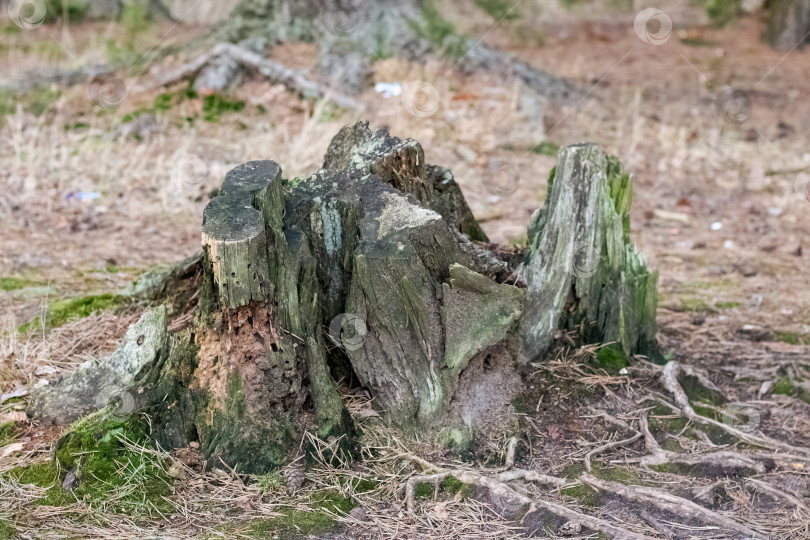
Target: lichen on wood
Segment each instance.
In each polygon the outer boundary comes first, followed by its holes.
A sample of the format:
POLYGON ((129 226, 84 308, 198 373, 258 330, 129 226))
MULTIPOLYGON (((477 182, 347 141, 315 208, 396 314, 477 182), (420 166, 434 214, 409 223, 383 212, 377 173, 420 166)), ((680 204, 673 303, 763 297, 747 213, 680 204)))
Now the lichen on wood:
POLYGON ((136 323, 131 326, 113 354, 104 360, 89 360, 79 365, 73 373, 33 393, 28 408, 29 415, 55 423, 65 424, 106 406, 115 400, 123 400, 119 405, 127 415, 134 407, 134 397, 128 390, 139 383, 142 376, 151 369, 159 357, 164 354, 167 341, 166 318, 166 308, 161 306, 145 312, 136 323))
MULTIPOLYGON (((381 415, 400 428, 432 434, 463 451, 480 428, 510 409, 510 401, 521 387, 521 363, 539 359, 559 330, 576 331, 583 342, 615 341, 625 356, 655 352, 655 280, 629 240, 630 184, 616 161, 591 144, 562 148, 545 208, 532 219, 524 283, 518 266, 524 254, 489 246, 449 170, 426 163, 418 141, 391 136, 385 128, 372 132, 364 122, 345 127, 332 139, 321 169, 305 179, 285 180, 280 167, 272 161, 250 161, 231 170, 203 215, 202 253, 147 287, 152 302, 171 297, 168 288, 182 276, 193 275, 199 291, 193 325, 168 331, 165 319, 151 315, 150 354, 140 360, 136 375, 120 380, 114 388, 134 396, 133 413, 148 414, 153 436, 164 448, 179 447, 196 440, 209 463, 221 460, 243 472, 261 472, 281 467, 296 456, 306 430, 350 453, 355 429, 337 388, 336 377, 366 389, 381 415)), ((59 386, 72 394, 64 399, 78 415, 96 408, 85 388, 124 366, 108 360, 78 371, 59 386)), ((29 413, 46 418, 62 399, 52 388, 35 394, 29 413)))
POLYGON ((647 271, 645 257, 636 251, 629 238, 629 214, 632 197, 629 176, 622 174, 618 159, 608 156, 593 143, 561 147, 545 206, 533 216, 529 229, 530 239, 526 276, 528 286, 526 314, 522 321, 526 358, 536 358, 546 350, 559 330, 576 330, 585 343, 616 342, 628 358, 637 352, 657 358, 655 314, 657 273, 647 271))

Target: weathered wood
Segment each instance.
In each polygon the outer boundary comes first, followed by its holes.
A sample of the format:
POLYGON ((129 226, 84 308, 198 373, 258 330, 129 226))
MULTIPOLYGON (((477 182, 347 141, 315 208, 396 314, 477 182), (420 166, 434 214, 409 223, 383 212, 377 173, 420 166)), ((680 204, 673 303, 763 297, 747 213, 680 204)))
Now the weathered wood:
POLYGON ((268 284, 267 265, 264 259, 267 250, 264 224, 261 213, 251 205, 249 199, 239 195, 219 197, 212 201, 204 210, 202 241, 208 257, 211 262, 214 281, 222 304, 234 308, 246 305, 251 301, 262 301, 268 298, 267 288, 268 284))
POLYGON ((322 99, 329 99, 339 106, 351 110, 357 110, 362 108, 358 101, 331 87, 315 80, 303 73, 287 67, 271 59, 263 58, 260 54, 231 43, 218 43, 208 51, 199 55, 186 64, 162 75, 152 84, 143 89, 147 91, 174 84, 185 79, 193 77, 199 73, 199 84, 195 79, 195 87, 203 94, 221 93, 234 86, 236 81, 243 73, 243 68, 256 71, 262 76, 284 85, 290 90, 307 98, 322 99))
POLYGON ((521 322, 527 359, 536 358, 546 350, 558 330, 577 330, 585 343, 616 342, 628 358, 637 353, 657 357, 655 314, 657 273, 647 271, 644 256, 636 251, 629 238, 629 214, 632 197, 629 176, 622 174, 618 160, 608 156, 593 143, 560 148, 558 163, 550 179, 549 195, 543 208, 533 216, 529 229, 529 252, 526 273, 528 288, 526 313, 521 322))
POLYGON ((787 51, 799 48, 810 42, 810 0, 771 0, 766 3, 767 23, 765 33, 765 39, 775 48, 787 51))
POLYGON ((440 214, 448 224, 473 240, 487 241, 487 237, 475 219, 450 169, 426 164, 422 147, 418 142, 412 139, 403 140, 391 136, 384 128, 372 134, 367 122, 359 122, 345 127, 332 139, 321 168, 329 170, 348 170, 357 175, 372 174, 402 192, 413 195, 421 204, 440 214))
MULTIPOLYGON (((194 324, 180 331, 166 331, 165 317, 157 323, 151 353, 138 360, 138 374, 117 360, 78 371, 59 387, 71 393, 65 402, 76 415, 97 407, 87 388, 98 389, 119 370, 129 370, 113 389, 135 395, 135 410, 149 416, 152 435, 167 449, 198 441, 205 457, 253 473, 281 467, 297 453, 305 429, 325 440, 338 438, 346 451, 352 449, 354 428, 333 379, 335 375, 363 386, 373 397, 374 407, 401 428, 444 434, 454 445, 469 445, 474 431, 500 415, 521 385, 517 359, 537 360, 559 330, 577 330, 583 342, 617 341, 626 355, 655 351, 655 279, 629 241, 630 178, 593 144, 562 149, 545 208, 533 218, 526 270, 527 289, 518 276, 519 253, 505 253, 469 239, 484 237, 449 170, 425 163, 423 148, 415 140, 394 138, 384 128, 372 133, 365 122, 342 129, 330 145, 321 170, 304 179, 285 180, 279 166, 271 161, 251 161, 228 172, 219 193, 203 211, 202 256, 183 262, 182 269, 144 281, 145 297, 170 297, 167 287, 181 276, 192 274, 200 285, 194 324)), ((53 389, 41 391, 32 402, 31 414, 47 418, 61 400, 53 389)))
POLYGON ((80 364, 72 374, 34 392, 28 405, 28 414, 47 422, 64 425, 108 405, 111 401, 120 400, 118 415, 128 415, 134 412, 136 394, 130 391, 155 364, 164 352, 167 343, 166 308, 162 306, 144 312, 138 321, 130 327, 122 341, 111 356, 103 360, 90 360, 80 364))

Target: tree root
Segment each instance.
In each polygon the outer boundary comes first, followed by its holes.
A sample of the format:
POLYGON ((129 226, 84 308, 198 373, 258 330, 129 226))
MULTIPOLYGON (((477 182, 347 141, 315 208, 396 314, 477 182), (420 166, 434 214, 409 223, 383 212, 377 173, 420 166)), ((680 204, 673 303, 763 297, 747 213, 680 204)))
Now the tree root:
POLYGON ((509 440, 507 444, 507 451, 505 461, 505 469, 507 470, 513 468, 515 464, 516 452, 518 441, 517 437, 512 436, 509 440))
POLYGON ((797 508, 802 510, 810 514, 810 509, 802 500, 795 496, 785 492, 767 483, 757 479, 750 478, 746 479, 746 483, 753 485, 757 490, 765 492, 777 498, 780 498, 787 501, 797 508))
POLYGON ((92 81, 98 78, 113 74, 113 69, 106 65, 91 64, 65 70, 61 69, 45 69, 28 71, 17 78, 0 78, 0 89, 16 92, 24 92, 36 87, 54 85, 68 87, 92 81))
POLYGON ((677 463, 687 465, 696 465, 701 464, 724 468, 742 469, 746 468, 751 469, 760 474, 766 472, 765 466, 760 462, 747 455, 738 452, 728 451, 719 451, 706 454, 686 455, 662 449, 649 430, 648 412, 644 411, 639 419, 640 429, 644 437, 645 447, 650 454, 641 458, 632 460, 626 460, 627 463, 637 462, 646 467, 671 463, 677 463))
POLYGON ((434 493, 437 492, 439 482, 451 476, 466 484, 479 486, 488 490, 491 495, 515 506, 528 506, 524 516, 539 508, 545 509, 560 517, 577 522, 587 527, 612 535, 616 538, 633 539, 645 539, 650 537, 631 532, 613 525, 601 519, 580 513, 554 502, 528 497, 518 493, 505 483, 520 479, 527 481, 556 486, 558 488, 573 484, 569 480, 523 469, 514 469, 503 471, 492 476, 486 476, 474 471, 445 469, 435 465, 414 454, 407 453, 402 456, 420 465, 426 471, 440 471, 430 474, 414 475, 406 483, 405 503, 410 512, 415 508, 415 489, 419 483, 430 483, 434 485, 434 493))
MULTIPOLYGON (((648 410, 641 411, 638 428, 603 411, 596 411, 605 421, 628 432, 629 437, 602 445, 588 452, 585 457, 586 471, 576 480, 560 478, 514 467, 517 439, 510 439, 507 444, 505 468, 488 474, 470 470, 442 468, 420 457, 410 454, 403 455, 421 466, 425 473, 410 477, 406 485, 405 502, 408 510, 414 511, 416 486, 421 483, 432 483, 437 495, 440 481, 451 476, 466 484, 486 489, 490 497, 505 508, 518 509, 514 512, 524 521, 531 512, 542 509, 560 517, 618 538, 650 538, 594 516, 585 515, 559 503, 516 492, 508 483, 517 480, 553 486, 555 490, 578 485, 583 485, 641 506, 639 518, 667 538, 675 537, 668 526, 648 510, 653 507, 667 513, 716 527, 728 533, 740 534, 752 539, 768 539, 766 534, 690 500, 657 488, 625 484, 601 479, 589 473, 593 457, 609 450, 622 447, 642 439, 648 455, 635 459, 627 459, 624 463, 638 463, 645 467, 671 463, 689 465, 704 465, 729 469, 749 469, 760 474, 767 472, 765 460, 787 459, 810 460, 803 455, 808 451, 759 435, 750 434, 728 425, 699 415, 695 412, 678 380, 680 372, 698 377, 705 386, 709 387, 709 380, 694 370, 671 362, 661 370, 661 379, 666 390, 675 397, 675 406, 662 397, 653 396, 649 398, 660 402, 697 424, 714 425, 745 442, 773 449, 774 453, 755 452, 747 453, 721 449, 703 454, 682 454, 663 449, 649 430, 648 410), (792 453, 780 453, 787 450, 792 453)), ((800 499, 758 479, 748 478, 743 481, 754 488, 786 502, 802 512, 810 512, 810 508, 800 499)))
POLYGON ((419 475, 411 477, 406 484, 406 506, 411 512, 415 507, 415 486, 420 483, 432 483, 434 487, 434 492, 438 490, 438 482, 450 476, 455 477, 464 484, 475 485, 488 490, 490 496, 518 507, 525 507, 524 517, 541 508, 567 520, 575 522, 597 531, 611 535, 616 539, 633 540, 646 540, 652 538, 619 527, 599 518, 581 513, 557 503, 537 498, 533 498, 520 494, 504 483, 519 478, 531 481, 561 485, 569 484, 567 480, 534 473, 533 471, 515 470, 504 473, 495 478, 482 475, 478 473, 464 470, 447 470, 442 472, 429 475, 419 475))
POLYGON ((643 434, 625 422, 614 417, 603 411, 599 411, 600 416, 606 419, 607 421, 634 433, 631 437, 621 440, 607 443, 592 450, 587 453, 584 459, 585 468, 589 473, 592 470, 591 459, 594 456, 611 449, 621 447, 632 443, 639 439, 643 434))
POLYGON ((767 536, 747 527, 716 512, 708 509, 693 502, 661 490, 644 486, 627 485, 599 479, 587 473, 583 473, 578 479, 585 484, 618 496, 624 499, 644 504, 650 504, 675 515, 688 517, 719 526, 728 531, 733 531, 743 534, 748 538, 755 539, 767 539, 767 536))
POLYGON ((320 99, 329 99, 339 106, 348 109, 356 110, 361 108, 360 103, 355 99, 340 93, 320 83, 308 78, 298 71, 289 68, 273 60, 264 58, 260 55, 242 47, 229 43, 219 43, 207 52, 202 54, 186 64, 161 76, 149 89, 163 87, 194 76, 207 65, 219 58, 227 57, 245 67, 253 69, 265 77, 282 84, 292 91, 299 93, 305 97, 320 99))
POLYGON ((748 443, 768 448, 786 450, 801 455, 810 453, 810 449, 797 447, 782 442, 763 435, 753 435, 719 421, 699 415, 695 412, 678 380, 678 376, 684 370, 678 362, 670 361, 664 366, 661 376, 662 384, 667 391, 674 396, 677 408, 662 399, 656 398, 661 403, 678 411, 690 420, 696 423, 718 427, 739 439, 748 443))
MULTIPOLYGON (((640 458, 623 460, 624 463, 638 463, 646 467, 666 464, 701 465, 707 465, 727 469, 750 469, 759 474, 766 473, 766 467, 754 457, 732 451, 721 451, 704 454, 693 455, 683 454, 662 449, 649 430, 648 411, 643 411, 639 419, 639 430, 634 429, 628 424, 611 416, 603 411, 599 411, 601 416, 609 422, 634 433, 631 437, 602 445, 588 452, 584 460, 586 471, 592 472, 591 458, 608 450, 625 446, 634 442, 643 436, 646 450, 650 453, 648 455, 640 458)), ((766 455, 766 459, 771 457, 766 455)))
POLYGON ((406 486, 405 502, 408 510, 413 511, 415 507, 415 494, 416 486, 421 483, 430 483, 434 485, 434 495, 438 490, 438 483, 451 476, 465 484, 478 486, 487 490, 491 496, 511 505, 525 508, 524 517, 541 508, 567 520, 576 522, 589 528, 611 535, 616 539, 633 540, 646 540, 652 538, 619 527, 599 518, 581 513, 554 502, 522 495, 511 488, 505 483, 519 479, 561 487, 572 484, 569 480, 522 469, 514 469, 502 472, 490 477, 473 471, 444 469, 412 454, 404 454, 403 456, 422 466, 427 471, 441 471, 430 474, 415 475, 408 479, 406 486))

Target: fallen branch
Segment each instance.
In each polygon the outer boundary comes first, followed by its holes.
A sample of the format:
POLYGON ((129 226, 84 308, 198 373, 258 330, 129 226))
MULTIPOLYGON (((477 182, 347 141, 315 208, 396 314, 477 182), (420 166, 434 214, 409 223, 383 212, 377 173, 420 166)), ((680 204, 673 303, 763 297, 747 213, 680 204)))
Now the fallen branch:
POLYGON ((265 58, 258 54, 234 44, 228 43, 219 43, 209 51, 201 55, 184 65, 161 76, 151 88, 166 86, 173 84, 181 80, 192 77, 216 58, 226 56, 237 62, 241 65, 255 70, 265 77, 282 84, 291 90, 299 93, 305 97, 319 99, 329 99, 339 106, 348 109, 361 109, 360 103, 355 99, 340 93, 320 83, 308 78, 301 73, 273 60, 265 58))

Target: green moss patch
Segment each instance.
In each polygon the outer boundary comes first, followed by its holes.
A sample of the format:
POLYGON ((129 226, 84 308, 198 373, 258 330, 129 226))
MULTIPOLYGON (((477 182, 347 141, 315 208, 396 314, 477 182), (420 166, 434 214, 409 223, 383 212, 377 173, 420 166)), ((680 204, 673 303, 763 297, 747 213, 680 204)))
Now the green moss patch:
POLYGON ((719 309, 731 309, 740 307, 741 304, 738 302, 729 301, 725 302, 718 302, 714 305, 719 309))
POLYGON ((801 334, 797 332, 778 331, 774 331, 773 336, 773 341, 782 342, 795 345, 810 345, 810 334, 801 334))
POLYGON ((315 493, 311 498, 312 510, 284 509, 278 511, 283 515, 271 518, 252 521, 249 526, 248 537, 267 538, 273 537, 282 540, 296 538, 300 535, 321 535, 335 527, 333 513, 346 515, 355 506, 351 501, 339 493, 334 491, 315 493))
POLYGON ((24 288, 31 284, 31 282, 22 278, 14 277, 4 277, 0 279, 0 290, 8 292, 24 288))
POLYGON ((788 376, 781 376, 774 385, 771 391, 772 394, 781 395, 786 395, 794 397, 810 404, 810 392, 794 384, 788 376))
POLYGON ((709 388, 700 383, 698 377, 691 375, 684 375, 679 378, 679 382, 690 401, 691 402, 700 402, 711 405, 717 406, 721 406, 727 401, 723 395, 719 392, 709 388))
POLYGON ((14 422, 7 422, 0 425, 0 447, 4 446, 11 443, 15 441, 18 435, 18 430, 14 422))
POLYGON ((531 147, 530 151, 533 153, 552 157, 556 157, 559 149, 559 145, 550 141, 543 141, 531 147))
POLYGON ((0 540, 10 540, 16 537, 15 531, 14 527, 10 521, 4 519, 0 519, 0 540))
POLYGON ((83 499, 92 506, 105 506, 108 510, 133 516, 158 516, 173 512, 173 506, 162 498, 173 494, 172 482, 159 459, 151 454, 127 446, 127 442, 140 447, 148 444, 144 431, 134 422, 125 422, 107 417, 109 411, 105 409, 78 420, 70 427, 57 444, 54 460, 13 469, 7 473, 17 478, 19 482, 49 488, 37 504, 51 506, 64 506, 83 499), (72 492, 62 489, 62 484, 69 471, 80 481, 72 492))
POLYGON ((418 483, 415 487, 414 492, 416 498, 429 498, 433 496, 434 492, 434 488, 433 484, 426 482, 422 483, 418 483))
POLYGON ((719 26, 726 25, 736 18, 741 14, 741 0, 709 0, 706 5, 706 10, 707 14, 714 23, 719 26))
POLYGON ((701 298, 684 298, 681 302, 681 311, 686 312, 709 312, 710 308, 708 304, 701 298))
POLYGON ((593 464, 591 474, 604 480, 611 481, 627 485, 639 485, 643 482, 641 476, 635 471, 631 469, 622 467, 604 467, 597 464, 593 464))
MULTIPOLYGON (((471 487, 453 476, 449 476, 440 481, 438 487, 438 493, 453 496, 458 494, 465 499, 471 495, 471 487)), ((427 482, 416 484, 414 492, 416 498, 423 499, 432 499, 434 495, 434 484, 427 482)))
POLYGON ((630 364, 625 353, 619 345, 608 345, 599 349, 597 353, 597 363, 600 368, 603 369, 609 373, 618 373, 621 369, 629 366, 630 364))
POLYGON ((442 17, 432 0, 423 2, 421 18, 408 21, 415 34, 428 42, 434 50, 452 59, 460 59, 467 51, 466 39, 458 33, 454 24, 442 17))
POLYGON ((230 100, 218 94, 213 94, 204 96, 203 101, 203 117, 206 122, 218 122, 223 114, 234 112, 239 112, 243 110, 245 106, 245 100, 230 100))
POLYGON ((789 377, 784 376, 777 380, 777 381, 772 388, 771 393, 773 394, 790 395, 795 391, 795 387, 789 377))
POLYGON ((41 85, 34 87, 23 92, 17 92, 7 89, 0 89, 0 117, 14 113, 18 104, 25 110, 37 116, 39 116, 52 106, 60 96, 60 92, 48 86, 41 85))
POLYGON ((45 325, 39 316, 19 327, 19 331, 25 333, 38 330, 43 327, 49 329, 61 326, 70 321, 86 317, 96 312, 111 309, 125 305, 130 301, 127 297, 113 294, 101 294, 75 298, 68 298, 51 303, 48 307, 45 317, 45 325))
POLYGON ((713 443, 719 445, 729 445, 738 442, 738 439, 720 427, 712 424, 695 424, 694 429, 701 431, 706 434, 713 443))
POLYGON ((352 483, 353 489, 355 493, 365 493, 376 489, 380 482, 370 479, 353 479, 351 483, 352 483))
POLYGON ((600 493, 590 486, 582 484, 561 489, 560 493, 576 499, 581 505, 592 507, 600 506, 601 502, 601 497, 600 493))
MULTIPOLYGON (((599 463, 593 462, 590 473, 596 477, 604 480, 616 482, 626 485, 639 485, 643 482, 641 476, 635 471, 631 469, 621 467, 605 466, 599 463)), ((573 480, 577 480, 585 471, 584 463, 571 463, 563 469, 563 477, 573 480)))
POLYGON ((474 4, 493 19, 497 23, 504 21, 514 20, 520 18, 520 13, 517 7, 520 4, 516 4, 510 0, 474 0, 474 4))

